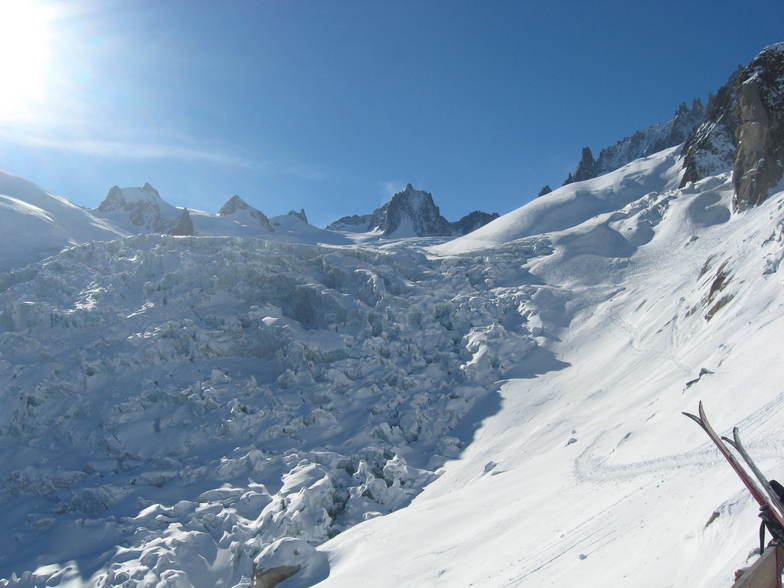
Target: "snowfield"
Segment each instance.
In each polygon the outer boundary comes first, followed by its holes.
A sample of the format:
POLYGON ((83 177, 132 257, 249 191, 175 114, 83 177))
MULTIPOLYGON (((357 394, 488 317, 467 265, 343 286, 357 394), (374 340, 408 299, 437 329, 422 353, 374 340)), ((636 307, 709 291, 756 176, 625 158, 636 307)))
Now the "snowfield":
MULTIPOLYGON (((283 586, 566 586, 710 587, 731 584, 734 569, 746 565, 757 542, 756 505, 701 430, 679 413, 704 401, 708 415, 722 434, 739 424, 751 454, 771 477, 782 476, 783 367, 779 339, 784 326, 781 263, 784 258, 784 191, 757 208, 733 216, 728 173, 677 189, 681 166, 676 147, 639 160, 602 177, 561 187, 465 236, 445 243, 421 238, 359 245, 325 244, 312 231, 304 244, 240 237, 138 235, 72 246, 46 260, 0 273, 0 496, 5 533, 0 540, 0 586, 248 586, 252 567, 302 566, 283 586)), ((40 206, 8 191, 15 207, 40 206)), ((287 218, 280 232, 298 233, 296 218, 287 218)))

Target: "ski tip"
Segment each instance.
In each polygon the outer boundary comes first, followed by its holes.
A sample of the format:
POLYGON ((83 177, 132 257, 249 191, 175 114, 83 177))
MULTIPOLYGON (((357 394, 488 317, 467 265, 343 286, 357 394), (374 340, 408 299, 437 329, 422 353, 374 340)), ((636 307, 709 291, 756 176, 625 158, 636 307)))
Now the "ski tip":
POLYGON ((691 419, 697 423, 699 425, 704 428, 704 426, 703 422, 701 418, 693 414, 686 412, 682 412, 683 415, 691 419))
POLYGON ((734 448, 737 449, 737 446, 734 440, 727 438, 729 437, 723 436, 720 438, 725 442, 727 443, 734 448))

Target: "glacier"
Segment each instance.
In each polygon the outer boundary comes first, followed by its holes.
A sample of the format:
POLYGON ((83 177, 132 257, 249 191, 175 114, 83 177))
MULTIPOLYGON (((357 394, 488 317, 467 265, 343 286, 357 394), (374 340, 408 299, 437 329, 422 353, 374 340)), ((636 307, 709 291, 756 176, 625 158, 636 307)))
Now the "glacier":
POLYGON ((3 586, 248 586, 253 565, 310 549, 302 573, 282 585, 378 585, 536 585, 564 583, 579 574, 586 586, 611 584, 712 586, 745 561, 755 532, 754 505, 705 439, 678 414, 703 399, 724 428, 739 422, 766 472, 782 467, 775 423, 781 416, 776 339, 780 324, 784 191, 743 215, 731 214, 732 185, 727 172, 679 188, 681 167, 677 149, 668 149, 591 180, 566 185, 454 241, 421 238, 359 245, 292 243, 245 237, 138 235, 74 245, 49 258, 0 274, 0 378, 5 401, 0 423, 4 514, 0 575, 3 586))

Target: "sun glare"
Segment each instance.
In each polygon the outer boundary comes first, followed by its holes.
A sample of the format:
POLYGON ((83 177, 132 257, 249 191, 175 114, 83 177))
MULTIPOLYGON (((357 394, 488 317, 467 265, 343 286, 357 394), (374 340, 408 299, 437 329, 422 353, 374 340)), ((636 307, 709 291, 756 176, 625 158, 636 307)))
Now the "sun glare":
POLYGON ((27 0, 0 0, 0 121, 6 121, 30 116, 43 98, 46 90, 46 68, 49 56, 50 24, 52 17, 52 7, 27 0))

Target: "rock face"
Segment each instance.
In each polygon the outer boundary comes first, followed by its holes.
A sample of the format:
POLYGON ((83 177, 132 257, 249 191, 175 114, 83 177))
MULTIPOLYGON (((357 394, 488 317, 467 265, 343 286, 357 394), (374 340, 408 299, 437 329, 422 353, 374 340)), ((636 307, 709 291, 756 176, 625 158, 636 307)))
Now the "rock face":
POLYGON ((375 214, 366 214, 364 215, 357 215, 345 216, 330 224, 326 229, 333 230, 356 232, 365 232, 372 229, 372 222, 375 214))
POLYGON ((690 181, 695 181, 727 169, 733 165, 736 149, 737 105, 736 88, 742 69, 739 68, 719 90, 715 95, 709 95, 705 118, 691 133, 686 140, 682 149, 684 173, 681 183, 681 188, 690 181))
POLYGON ((134 226, 148 232, 165 233, 169 232, 170 224, 164 217, 162 209, 167 206, 160 197, 158 191, 146 182, 141 188, 134 187, 124 188, 112 186, 103 202, 99 205, 98 210, 111 218, 125 217, 134 226))
POLYGON ((580 161, 574 173, 570 173, 564 183, 566 185, 575 182, 582 181, 596 177, 597 173, 596 171, 597 165, 590 148, 586 146, 583 148, 580 161))
MULTIPOLYGON (((378 225, 385 236, 447 236, 452 234, 452 228, 449 222, 442 216, 430 193, 415 189, 409 182, 404 190, 394 195, 392 199, 379 210, 384 210, 383 215, 378 225)), ((376 217, 377 210, 372 216, 376 217)))
POLYGON ((705 107, 700 99, 695 99, 690 107, 684 103, 679 105, 671 120, 648 127, 620 140, 613 145, 603 149, 595 160, 589 148, 584 148, 576 171, 568 176, 564 184, 590 179, 617 169, 636 159, 647 156, 662 150, 682 143, 702 121, 705 115, 705 107))
POLYGON ((304 223, 309 224, 308 221, 306 214, 303 208, 299 209, 301 211, 291 210, 287 214, 296 217, 303 221, 304 223))
POLYGON ((767 198, 769 190, 780 181, 784 173, 784 42, 767 47, 742 71, 737 88, 737 151, 734 162, 733 179, 735 190, 734 208, 738 211, 757 205, 767 198))
POLYGON ((552 192, 552 188, 548 185, 546 185, 542 187, 537 196, 538 197, 545 195, 551 192, 552 192))
POLYGON ((296 574, 298 579, 297 586, 310 586, 327 577, 329 573, 329 566, 326 553, 318 551, 303 539, 286 537, 276 541, 264 548, 260 554, 254 559, 251 577, 252 583, 251 588, 274 588, 296 574))
POLYGON ((176 236, 191 236, 195 234, 192 220, 188 209, 184 208, 171 229, 170 234, 176 236))
POLYGON ((268 218, 265 214, 248 204, 238 196, 234 195, 224 204, 218 212, 219 216, 233 218, 239 222, 246 221, 257 223, 266 231, 273 232, 274 230, 268 218))
POLYGON ((500 216, 498 213, 487 213, 482 211, 476 210, 463 217, 459 220, 450 224, 453 228, 453 232, 458 235, 464 235, 474 231, 475 230, 494 220, 500 216))
POLYGON ((430 193, 422 190, 416 190, 409 182, 403 190, 395 194, 390 201, 370 214, 343 217, 329 225, 327 229, 360 232, 376 230, 386 237, 443 236, 462 235, 472 231, 498 217, 498 213, 488 213, 476 210, 455 222, 448 222, 440 213, 440 209, 436 206, 430 193))

